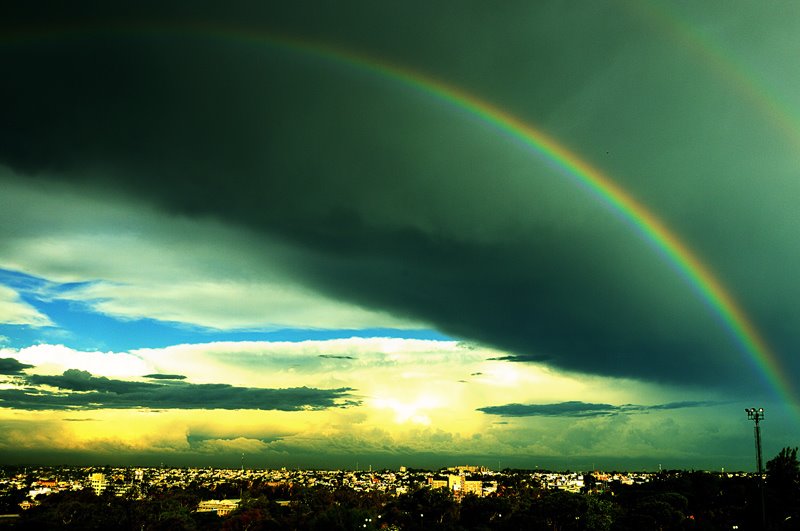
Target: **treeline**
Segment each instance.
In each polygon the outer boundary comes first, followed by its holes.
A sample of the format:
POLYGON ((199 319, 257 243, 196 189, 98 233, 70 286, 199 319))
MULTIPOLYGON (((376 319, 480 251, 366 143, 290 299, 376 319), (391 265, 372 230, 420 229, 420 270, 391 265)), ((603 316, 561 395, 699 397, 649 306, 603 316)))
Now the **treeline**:
POLYGON ((762 486, 757 477, 729 477, 701 472, 666 472, 650 483, 631 485, 593 483, 589 476, 585 493, 574 493, 541 489, 534 485, 511 481, 495 495, 483 498, 467 496, 458 502, 447 490, 422 488, 396 497, 374 492, 358 492, 348 488, 268 486, 263 484, 245 485, 233 484, 222 487, 214 497, 242 492, 242 502, 235 512, 225 517, 195 512, 198 502, 209 495, 191 488, 155 493, 143 500, 105 495, 98 497, 89 490, 54 494, 44 499, 40 505, 26 511, 13 525, 14 529, 93 530, 318 530, 322 531, 396 529, 413 530, 598 530, 602 531, 762 529, 762 520, 769 531, 800 529, 800 467, 797 460, 797 449, 786 448, 767 465, 767 478, 762 486))

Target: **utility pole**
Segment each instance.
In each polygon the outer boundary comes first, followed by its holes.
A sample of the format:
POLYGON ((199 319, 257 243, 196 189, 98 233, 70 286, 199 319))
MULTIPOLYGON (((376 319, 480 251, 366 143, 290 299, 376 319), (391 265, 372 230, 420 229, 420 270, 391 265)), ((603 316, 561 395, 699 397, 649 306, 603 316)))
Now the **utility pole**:
POLYGON ((752 407, 745 409, 749 420, 753 420, 755 424, 754 429, 754 433, 756 454, 758 478, 760 490, 761 498, 762 529, 766 529, 765 505, 764 496, 762 448, 760 426, 759 422, 764 419, 764 409, 752 407))

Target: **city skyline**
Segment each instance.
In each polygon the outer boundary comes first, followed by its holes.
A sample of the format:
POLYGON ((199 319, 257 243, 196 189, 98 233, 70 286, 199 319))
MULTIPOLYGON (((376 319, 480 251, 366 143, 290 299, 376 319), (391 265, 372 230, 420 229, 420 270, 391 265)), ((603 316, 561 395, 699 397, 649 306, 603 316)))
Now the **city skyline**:
POLYGON ((233 466, 244 453, 253 467, 425 467, 463 463, 556 469, 755 469, 752 426, 742 408, 763 407, 764 458, 800 441, 800 370, 796 281, 800 134, 798 5, 707 2, 700 5, 648 1, 483 5, 380 4, 198 7, 115 7, 93 2, 44 10, 21 7, 1 22, 0 56, 7 68, 0 136, 0 461, 15 462, 205 466, 233 466))

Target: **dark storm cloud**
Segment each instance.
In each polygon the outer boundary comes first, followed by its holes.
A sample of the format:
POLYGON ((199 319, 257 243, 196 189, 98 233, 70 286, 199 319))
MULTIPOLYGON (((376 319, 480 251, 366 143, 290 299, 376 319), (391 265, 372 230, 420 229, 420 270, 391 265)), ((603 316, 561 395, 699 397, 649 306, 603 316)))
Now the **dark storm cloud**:
POLYGON ((547 404, 521 404, 515 403, 497 406, 489 406, 477 409, 487 414, 508 417, 530 417, 534 416, 549 417, 593 417, 660 410, 666 410, 713 406, 716 402, 698 401, 688 401, 654 405, 640 405, 628 404, 617 406, 609 404, 588 403, 579 401, 570 401, 561 403, 547 404))
POLYGON ((187 377, 183 375, 173 374, 150 374, 142 376, 145 378, 160 380, 183 380, 187 378, 187 377))
POLYGON ((542 416, 553 417, 580 417, 605 416, 618 411, 618 407, 613 406, 609 404, 597 404, 574 401, 560 403, 536 405, 538 404, 518 404, 514 403, 498 406, 490 406, 482 408, 478 408, 478 410, 488 414, 510 417, 542 416))
POLYGON ((35 367, 32 365, 22 363, 17 360, 13 358, 0 358, 0 374, 9 375, 14 375, 21 374, 24 369, 35 367))
POLYGON ((143 392, 156 388, 155 384, 140 382, 133 382, 92 376, 90 372, 74 369, 68 369, 61 375, 31 375, 25 379, 30 383, 36 385, 47 385, 71 391, 96 391, 106 393, 123 394, 143 392))
MULTIPOLYGON (((282 47, 199 35, 197 27, 241 28, 264 33, 279 31, 342 45, 417 67, 504 105, 604 163, 617 164, 624 185, 668 212, 666 218, 690 234, 695 247, 711 241, 720 253, 748 248, 731 227, 740 220, 730 196, 750 196, 743 186, 724 188, 733 138, 718 135, 752 130, 740 104, 710 81, 704 65, 692 63, 629 14, 604 3, 558 4, 512 3, 500 8, 477 2, 452 6, 410 2, 391 6, 366 1, 348 7, 251 5, 242 10, 191 4, 193 9, 72 5, 5 15, 0 61, 3 66, 0 117, 0 161, 29 179, 59 178, 87 189, 148 200, 171 213, 209 217, 283 239, 295 249, 294 256, 274 257, 304 285, 334 297, 428 323, 445 333, 511 351, 510 361, 546 362, 565 369, 675 383, 738 387, 749 380, 749 363, 710 309, 669 265, 603 206, 558 173, 493 130, 421 93, 336 61, 282 47)), ((731 269, 725 278, 740 279, 748 302, 763 300, 746 289, 753 269, 724 254, 710 263, 731 269)), ((749 209, 747 215, 766 216, 770 209, 749 209)), ((763 246, 766 238, 755 231, 751 241, 763 246)))
MULTIPOLYGON (((679 401, 681 402, 676 402, 658 405, 646 406, 640 406, 647 410, 666 410, 710 406, 719 404, 717 402, 701 401, 679 401)), ((637 406, 628 405, 631 407, 639 407, 637 406)))
POLYGON ((132 382, 93 376, 85 371, 69 369, 60 376, 29 375, 26 379, 30 384, 57 387, 57 392, 34 387, 4 389, 0 390, 0 407, 34 410, 83 409, 119 409, 140 408, 163 409, 243 409, 293 411, 316 410, 357 405, 358 401, 349 398, 350 388, 318 389, 305 387, 278 389, 237 387, 225 384, 192 384, 181 382, 160 383, 132 382))
POLYGON ((356 358, 352 356, 342 355, 334 355, 320 354, 322 355, 318 355, 318 357, 326 359, 344 359, 351 360, 356 359, 356 358))
POLYGON ((541 355, 509 355, 497 357, 487 358, 487 360, 492 361, 500 361, 523 362, 532 362, 537 363, 546 362, 550 360, 551 356, 541 355))

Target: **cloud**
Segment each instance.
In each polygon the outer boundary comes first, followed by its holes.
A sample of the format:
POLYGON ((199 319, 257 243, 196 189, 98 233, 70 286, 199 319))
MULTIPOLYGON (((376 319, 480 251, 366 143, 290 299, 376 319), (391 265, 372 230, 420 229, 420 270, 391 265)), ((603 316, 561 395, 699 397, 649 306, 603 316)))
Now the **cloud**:
POLYGON ((616 415, 581 419, 548 417, 529 422, 477 413, 486 423, 472 428, 449 428, 415 423, 399 425, 387 422, 385 413, 374 422, 365 422, 363 408, 337 408, 305 412, 245 410, 228 410, 216 416, 202 410, 92 410, 92 422, 64 422, 64 410, 21 411, 15 415, 0 407, 4 430, 0 431, 0 452, 5 463, 29 462, 34 453, 49 462, 69 459, 74 463, 164 463, 170 466, 221 466, 238 468, 242 452, 246 452, 245 466, 303 466, 352 468, 356 461, 375 467, 400 465, 433 467, 470 462, 494 467, 501 458, 503 467, 573 469, 656 469, 660 462, 667 468, 691 467, 737 470, 752 468, 752 447, 742 448, 742 414, 726 415, 727 407, 714 411, 719 422, 710 423, 707 410, 687 410, 679 415, 661 410, 648 415, 616 415), (714 448, 710 455, 702 449, 714 448))
MULTIPOLYGON (((369 458, 375 463, 418 463, 436 467, 450 459, 462 462, 484 455, 499 455, 507 466, 544 466, 545 461, 575 469, 571 456, 603 456, 621 452, 639 464, 673 455, 684 459, 713 436, 704 432, 714 426, 725 438, 724 449, 740 447, 741 413, 712 415, 703 405, 713 394, 707 390, 692 392, 618 379, 578 376, 538 365, 488 359, 503 357, 503 352, 458 342, 385 338, 353 338, 322 341, 282 342, 219 342, 120 352, 88 352, 44 345, 23 349, 6 349, 3 355, 35 366, 0 390, 0 424, 10 429, 0 434, 0 450, 22 461, 31 452, 88 452, 82 459, 171 462, 238 465, 241 450, 261 463, 327 467, 369 458), (573 417, 563 404, 553 415, 536 417, 537 422, 524 422, 521 417, 480 410, 488 404, 561 404, 592 395, 593 402, 572 402, 573 417), (69 369, 70 361, 119 374, 69 369), (181 380, 149 378, 155 374, 187 377, 181 380), (64 417, 95 419, 91 422, 64 421, 64 417), (660 424, 673 417, 677 422, 668 429, 660 424), (218 408, 225 413, 210 415, 207 408, 218 408), (114 366, 118 358, 125 371, 114 366)), ((794 426, 790 418, 768 404, 772 426, 794 426)))
POLYGON ((647 406, 637 406, 629 404, 621 407, 626 408, 641 408, 644 410, 667 410, 700 407, 707 407, 721 404, 719 402, 705 401, 681 401, 679 402, 673 402, 664 404, 647 406))
POLYGON ((488 406, 477 409, 487 414, 508 417, 532 417, 536 416, 545 417, 596 417, 630 413, 714 406, 720 403, 705 401, 688 401, 651 405, 641 405, 627 404, 616 406, 610 404, 594 403, 589 403, 578 401, 570 401, 561 403, 545 404, 524 404, 514 403, 497 406, 488 406))
POLYGON ((124 394, 140 392, 153 389, 153 384, 110 379, 106 377, 93 377, 90 372, 74 369, 69 369, 59 376, 33 375, 25 377, 28 382, 35 385, 46 385, 72 391, 97 391, 118 394, 124 394))
POLYGON ((74 349, 62 345, 44 344, 38 344, 18 349, 10 348, 0 349, 0 355, 12 356, 21 362, 34 365, 38 374, 62 375, 67 369, 75 369, 110 377, 130 377, 155 372, 153 366, 139 356, 126 352, 90 351, 74 349))
POLYGON ((250 282, 238 280, 188 280, 174 284, 161 283, 161 279, 152 282, 120 283, 98 282, 62 294, 65 300, 82 301, 96 312, 125 319, 148 318, 164 321, 193 324, 212 329, 253 329, 304 328, 348 328, 378 326, 408 326, 408 322, 341 302, 336 302, 293 285, 290 280, 280 285, 262 282, 250 282))
POLYGON ((612 413, 618 411, 618 408, 609 404, 596 404, 573 401, 554 404, 545 404, 541 405, 531 404, 509 404, 498 406, 489 406, 477 409, 487 414, 511 417, 538 416, 554 416, 587 417, 607 415, 612 413))
POLYGON ((493 360, 500 361, 523 362, 528 362, 539 363, 546 362, 552 358, 551 356, 543 355, 509 355, 491 358, 488 359, 493 360))
POLYGON ((199 435, 191 434, 186 438, 192 450, 201 453, 209 453, 213 454, 228 453, 247 453, 248 455, 257 454, 270 451, 270 443, 281 439, 278 437, 259 439, 244 437, 218 438, 199 435))
POLYGON ((35 367, 33 365, 22 363, 17 360, 13 358, 0 358, 0 374, 8 375, 12 375, 21 374, 24 369, 35 367))
POLYGON ((184 374, 194 381, 212 382, 220 374, 239 382, 252 382, 273 377, 281 381, 296 381, 309 378, 351 380, 363 371, 395 371, 416 370, 422 365, 438 366, 481 361, 486 352, 462 349, 457 342, 378 337, 364 338, 354 337, 342 339, 288 342, 284 341, 221 341, 210 343, 177 345, 154 349, 136 349, 130 353, 151 367, 157 367, 159 372, 184 374))
POLYGON ((0 285, 0 322, 13 325, 24 325, 38 327, 53 326, 52 321, 45 315, 29 304, 23 301, 16 291, 6 286, 0 285))
MULTIPOLYGON (((325 296, 295 280, 286 270, 294 252, 286 244, 211 220, 189 220, 156 210, 145 203, 78 191, 59 183, 44 189, 14 178, 14 174, 0 166, 0 180, 7 180, 0 215, 0 267, 10 268, 6 276, 19 284, 19 289, 47 302, 61 301, 122 320, 147 319, 189 324, 215 330, 303 328, 419 327, 414 321, 325 296), (3 229, 24 224, 24 230, 3 229), (207 244, 215 241, 213 251, 207 244)), ((0 318, 7 324, 53 325, 32 306, 21 302, 13 290, 0 285, 0 318)))
MULTIPOLYGON (((675 393, 630 380, 580 377, 538 365, 495 360, 503 353, 482 347, 469 346, 459 342, 390 338, 355 338, 319 341, 281 342, 256 341, 177 345, 159 349, 139 349, 128 352, 88 352, 44 345, 17 350, 7 349, 8 355, 35 366, 30 384, 43 385, 48 390, 68 388, 74 392, 111 391, 149 393, 152 388, 156 394, 185 385, 196 390, 198 384, 218 385, 220 381, 237 388, 272 388, 359 389, 341 400, 358 400, 366 423, 386 422, 388 411, 396 426, 423 422, 450 430, 481 431, 489 421, 480 409, 503 395, 509 403, 524 404, 564 401, 589 394, 603 399, 603 404, 631 404, 634 398, 654 396, 653 404, 675 404, 663 398, 707 399, 710 393, 675 393), (79 370, 69 368, 70 363, 79 364, 79 370), (180 380, 165 376, 184 376, 180 380)), ((119 402, 119 398, 111 396, 110 403, 119 402)), ((103 404, 102 396, 93 400, 103 404)))
POLYGON ((183 375, 173 374, 147 374, 142 377, 147 378, 159 380, 183 380, 187 377, 183 375))
MULTIPOLYGON (((17 199, 45 189, 54 208, 31 227, 19 222, 3 233, 5 262, 99 282, 73 290, 74 298, 110 315, 232 327, 364 324, 404 319, 427 324, 451 336, 491 345, 520 360, 545 360, 557 369, 738 392, 750 383, 752 360, 720 321, 711 303, 664 259, 670 253, 651 247, 646 231, 617 216, 590 186, 470 113, 372 70, 330 57, 328 43, 374 57, 383 70, 394 62, 433 76, 495 103, 568 147, 646 205, 692 249, 744 307, 785 362, 788 381, 796 381, 800 369, 787 353, 797 352, 799 286, 789 280, 800 265, 800 247, 790 239, 800 228, 792 198, 800 193, 795 146, 751 98, 682 47, 619 6, 596 5, 553 9, 544 4, 512 4, 500 10, 471 2, 454 18, 451 7, 409 2, 388 15, 383 4, 345 8, 272 6, 241 10, 196 9, 189 24, 169 9, 134 7, 127 32, 115 32, 120 17, 110 5, 90 11, 92 32, 77 40, 51 28, 81 27, 76 14, 57 6, 43 14, 7 12, 2 23, 11 31, 23 26, 27 36, 0 50, 6 80, 0 98, 17 103, 0 110, 0 160, 12 169, 2 183, 28 190, 5 198, 0 212, 24 210, 37 202, 17 199), (316 55, 254 38, 221 42, 220 35, 235 35, 238 27, 250 35, 289 33, 303 42, 324 42, 316 55), (81 230, 63 190, 72 201, 84 193, 110 205, 81 230), (142 207, 152 225, 125 225, 125 215, 142 207), (54 221, 66 213, 71 221, 63 241, 54 221), (218 22, 225 30, 202 36, 195 30, 218 22), (37 238, 10 234, 19 227, 37 238)), ((723 50, 756 66, 763 83, 795 106, 798 73, 777 42, 792 42, 794 17, 706 6, 685 13, 695 25, 718 19, 723 50), (770 28, 770 39, 756 40, 727 30, 755 17, 770 28)))
POLYGON ((64 372, 62 376, 32 375, 24 377, 28 384, 45 388, 22 388, 0 389, 0 402, 5 407, 27 410, 58 409, 116 409, 139 408, 164 409, 243 409, 291 411, 314 410, 336 407, 349 407, 360 403, 350 397, 350 388, 329 389, 297 388, 273 389, 237 387, 225 384, 192 384, 181 382, 171 382, 167 384, 117 380, 104 377, 95 377, 85 371, 71 369, 64 372), (55 387, 57 391, 49 391, 45 387, 55 387))

